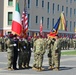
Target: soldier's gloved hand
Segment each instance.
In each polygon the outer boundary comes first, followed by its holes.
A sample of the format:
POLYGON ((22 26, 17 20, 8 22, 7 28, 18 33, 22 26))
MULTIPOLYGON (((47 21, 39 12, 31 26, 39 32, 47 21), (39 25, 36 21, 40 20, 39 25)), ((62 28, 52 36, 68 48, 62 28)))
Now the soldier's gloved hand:
POLYGON ((26 49, 26 46, 24 46, 24 49, 26 49))
POLYGON ((20 51, 20 49, 17 50, 20 51))
POLYGON ((12 45, 16 46, 16 44, 14 44, 12 45))
POLYGON ((30 48, 32 52, 33 49, 34 48, 30 48))

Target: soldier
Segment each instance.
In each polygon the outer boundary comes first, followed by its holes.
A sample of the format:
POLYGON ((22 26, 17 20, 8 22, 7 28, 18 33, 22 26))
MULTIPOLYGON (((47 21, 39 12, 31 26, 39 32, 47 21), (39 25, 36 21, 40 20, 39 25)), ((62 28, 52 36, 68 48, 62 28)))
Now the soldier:
POLYGON ((55 69, 53 69, 58 71, 60 66, 60 62, 61 50, 61 43, 59 37, 58 39, 58 35, 57 34, 54 38, 55 42, 54 43, 52 55, 53 57, 53 62, 55 69))
POLYGON ((13 69, 16 70, 17 70, 17 64, 18 52, 18 47, 19 39, 18 39, 16 34, 15 34, 13 39, 14 43, 14 54, 13 65, 13 69))
POLYGON ((36 68, 36 59, 37 61, 36 54, 34 48, 35 41, 37 40, 37 37, 33 37, 33 47, 34 57, 34 61, 32 69, 35 70, 36 70, 37 66, 36 68))
POLYGON ((76 48, 76 39, 73 39, 73 46, 75 50, 76 48))
POLYGON ((34 44, 34 50, 36 57, 35 61, 36 59, 35 64, 36 70, 40 71, 44 70, 42 69, 43 57, 43 56, 45 52, 44 45, 44 40, 41 38, 43 36, 40 36, 40 38, 37 39, 34 44))
POLYGON ((28 60, 28 44, 26 39, 24 38, 22 38, 20 45, 21 45, 21 49, 19 57, 19 66, 20 70, 22 68, 28 68, 29 67, 28 60))
POLYGON ((49 49, 48 53, 49 65, 48 69, 53 69, 54 68, 53 65, 54 67, 52 55, 53 51, 54 42, 55 40, 53 38, 49 37, 48 44, 48 49, 49 49))
POLYGON ((13 34, 10 34, 5 43, 6 43, 7 47, 7 53, 8 65, 8 70, 12 70, 13 68, 12 69, 13 64, 13 60, 14 54, 13 49, 14 51, 13 45, 14 47, 14 41, 12 40, 13 36, 13 34))
POLYGON ((33 39, 32 41, 31 37, 29 37, 27 42, 28 44, 28 66, 27 64, 28 68, 32 68, 29 66, 31 55, 31 54, 33 47, 33 39))

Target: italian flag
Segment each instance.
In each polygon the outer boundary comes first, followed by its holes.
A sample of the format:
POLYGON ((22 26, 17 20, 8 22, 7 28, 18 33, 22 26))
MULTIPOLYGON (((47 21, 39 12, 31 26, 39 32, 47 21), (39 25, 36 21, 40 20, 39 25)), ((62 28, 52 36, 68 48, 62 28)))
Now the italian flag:
POLYGON ((12 32, 13 32, 18 35, 20 35, 22 31, 22 28, 20 15, 19 3, 17 1, 16 5, 16 9, 15 12, 13 16, 12 25, 12 32))

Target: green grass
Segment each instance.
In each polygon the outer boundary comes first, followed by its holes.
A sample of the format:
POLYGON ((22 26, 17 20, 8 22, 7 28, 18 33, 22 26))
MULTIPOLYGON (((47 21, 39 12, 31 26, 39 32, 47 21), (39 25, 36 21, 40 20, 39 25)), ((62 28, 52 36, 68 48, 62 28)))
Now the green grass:
POLYGON ((70 51, 61 52, 61 55, 76 55, 76 50, 72 51, 68 50, 70 51))

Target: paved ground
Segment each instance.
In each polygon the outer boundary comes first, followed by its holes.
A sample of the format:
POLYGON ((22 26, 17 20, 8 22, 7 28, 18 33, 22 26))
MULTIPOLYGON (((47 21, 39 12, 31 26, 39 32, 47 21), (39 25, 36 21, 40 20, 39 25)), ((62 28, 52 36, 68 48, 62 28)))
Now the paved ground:
MULTIPOLYGON (((17 70, 9 71, 5 68, 7 68, 7 53, 5 52, 0 52, 0 75, 76 75, 76 56, 61 56, 61 60, 60 71, 54 71, 46 69, 48 68, 48 64, 47 51, 46 54, 44 56, 43 66, 45 69, 45 71, 39 72, 35 71, 31 69, 29 69, 17 70)), ((30 65, 31 67, 33 64, 33 52, 32 55, 30 65)))

